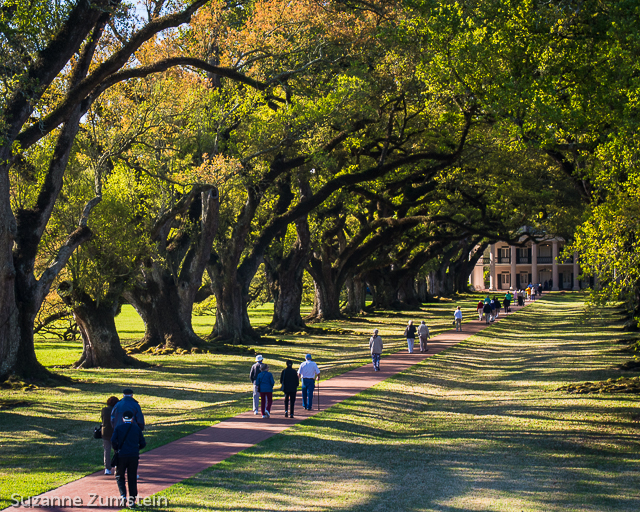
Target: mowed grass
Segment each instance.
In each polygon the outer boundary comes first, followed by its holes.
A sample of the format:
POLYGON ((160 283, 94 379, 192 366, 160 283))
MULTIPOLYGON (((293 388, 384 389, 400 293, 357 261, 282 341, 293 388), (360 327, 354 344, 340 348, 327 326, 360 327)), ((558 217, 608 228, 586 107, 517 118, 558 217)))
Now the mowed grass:
POLYGON ((624 373, 613 368, 630 357, 614 342, 622 336, 619 325, 586 317, 579 294, 554 294, 458 345, 346 401, 161 493, 168 498, 170 511, 510 511, 640 511, 640 407, 637 395, 572 395, 554 390, 566 382, 608 379, 624 373))
MULTIPOLYGON (((53 371, 71 377, 74 382, 60 387, 30 391, 0 391, 0 509, 10 505, 13 492, 27 498, 99 470, 102 466, 102 442, 91 438, 92 428, 100 422, 100 411, 110 395, 120 396, 123 388, 132 386, 144 412, 148 426, 145 434, 150 450, 251 408, 251 386, 247 376, 255 358, 234 355, 136 356, 157 366, 146 369, 98 369, 76 370, 69 367, 81 355, 81 343, 39 339, 36 344, 37 356, 42 363, 53 371)), ((312 352, 321 369, 323 378, 329 378, 369 361, 368 338, 374 328, 379 328, 385 340, 385 350, 396 351, 407 347, 401 336, 408 319, 426 320, 434 335, 450 328, 456 302, 443 301, 426 305, 419 311, 395 311, 313 325, 329 330, 324 332, 317 330, 313 334, 277 335, 289 343, 285 345, 265 345, 254 347, 270 363, 276 380, 287 359, 300 363, 306 353, 312 352)), ((144 325, 133 309, 126 305, 116 321, 124 344, 142 338, 144 325)), ((271 320, 271 304, 251 310, 252 325, 265 325, 271 320)), ((209 334, 213 326, 213 316, 194 317, 195 330, 203 336, 209 334)), ((468 321, 472 318, 478 296, 469 295, 459 298, 468 321)))

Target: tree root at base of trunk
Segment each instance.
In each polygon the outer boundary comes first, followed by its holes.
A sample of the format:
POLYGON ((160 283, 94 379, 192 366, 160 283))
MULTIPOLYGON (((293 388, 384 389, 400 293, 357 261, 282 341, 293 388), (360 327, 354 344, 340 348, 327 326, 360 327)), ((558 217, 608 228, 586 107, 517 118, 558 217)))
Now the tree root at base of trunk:
POLYGON ((47 371, 41 375, 37 375, 27 378, 14 374, 10 375, 6 380, 0 382, 0 389, 22 391, 32 391, 43 387, 50 388, 56 387, 62 385, 66 385, 73 382, 71 378, 66 376, 53 373, 47 371))

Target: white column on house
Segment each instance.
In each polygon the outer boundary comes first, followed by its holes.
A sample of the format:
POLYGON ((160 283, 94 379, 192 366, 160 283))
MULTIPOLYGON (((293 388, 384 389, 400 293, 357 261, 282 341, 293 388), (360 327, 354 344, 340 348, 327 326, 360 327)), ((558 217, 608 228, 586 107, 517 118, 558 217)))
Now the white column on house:
POLYGON ((558 243, 555 239, 552 243, 552 280, 553 282, 552 291, 559 291, 558 274, 558 264, 557 260, 558 256, 558 243))
POLYGON ((516 277, 516 247, 514 246, 510 246, 510 265, 511 283, 510 287, 514 289, 515 289, 516 277))
POLYGON ((532 284, 537 284, 539 280, 538 272, 537 267, 537 245, 534 243, 532 243, 531 248, 531 264, 532 284))
POLYGON ((495 292, 496 288, 496 276, 495 263, 496 265, 495 256, 495 244, 491 244, 490 247, 490 290, 495 292))
POLYGON ((578 263, 578 254, 574 252, 573 257, 573 291, 580 291, 579 275, 579 271, 580 271, 578 263))

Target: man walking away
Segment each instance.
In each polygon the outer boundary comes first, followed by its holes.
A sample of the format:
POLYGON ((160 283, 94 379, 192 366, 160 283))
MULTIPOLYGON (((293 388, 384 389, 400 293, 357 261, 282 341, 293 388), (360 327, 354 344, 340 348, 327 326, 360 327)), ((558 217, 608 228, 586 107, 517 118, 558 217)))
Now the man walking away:
POLYGON ((456 331, 461 331, 462 312, 460 307, 459 305, 454 313, 454 317, 456 326, 456 331))
POLYGON ((381 338, 378 333, 378 329, 375 329, 372 336, 369 341, 369 346, 373 364, 374 371, 380 371, 380 359, 383 348, 383 343, 381 338))
POLYGON ((486 324, 489 324, 490 322, 491 310, 491 304, 486 302, 484 304, 483 310, 485 317, 486 324))
POLYGON ((137 472, 139 461, 139 450, 147 445, 139 425, 133 419, 135 415, 134 411, 127 410, 122 413, 123 423, 114 429, 111 439, 112 448, 118 453, 118 460, 116 474, 116 479, 121 498, 121 505, 125 507, 125 504, 131 508, 135 506, 138 492, 137 487, 137 472), (129 493, 129 499, 127 503, 127 486, 125 480, 125 473, 127 474, 129 493))
POLYGON ((259 406, 260 393, 256 384, 257 375, 261 372, 261 368, 263 359, 263 355, 256 355, 256 363, 253 364, 250 371, 250 378, 253 388, 253 410, 255 415, 259 414, 258 410, 259 406))
POLYGON ((123 424, 124 422, 123 413, 130 410, 133 414, 133 422, 137 424, 141 431, 143 431, 145 427, 145 421, 139 404, 133 397, 133 391, 129 388, 123 389, 123 398, 115 404, 111 412, 111 424, 114 429, 123 424))
POLYGON ((482 320, 484 305, 483 301, 479 301, 477 305, 477 312, 479 320, 480 321, 482 320))
POLYGON ((428 325, 426 327, 425 321, 421 321, 421 323, 418 329, 418 333, 420 344, 420 352, 424 352, 428 351, 427 344, 427 340, 430 338, 428 325))
POLYGON ((285 417, 289 417, 294 418, 294 406, 298 387, 300 382, 297 373, 292 367, 292 361, 286 361, 286 368, 281 373, 280 380, 285 396, 284 403, 285 417))
POLYGON ((315 380, 319 380, 320 369, 312 359, 311 354, 307 354, 304 362, 299 366, 298 375, 302 380, 302 388, 301 386, 302 393, 303 407, 307 410, 312 410, 313 393, 315 388, 315 380))

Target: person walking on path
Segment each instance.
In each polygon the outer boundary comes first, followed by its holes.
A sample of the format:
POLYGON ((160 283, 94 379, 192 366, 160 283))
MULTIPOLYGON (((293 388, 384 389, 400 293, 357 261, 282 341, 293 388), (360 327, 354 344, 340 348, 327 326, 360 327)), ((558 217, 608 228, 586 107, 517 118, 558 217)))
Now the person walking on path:
POLYGON ((456 331, 461 331, 462 313, 460 306, 457 306, 457 308, 454 313, 455 324, 456 326, 456 331))
POLYGON ((262 415, 262 418, 269 418, 273 399, 272 395, 275 382, 273 376, 269 371, 269 366, 263 363, 260 369, 261 370, 256 379, 255 383, 259 390, 260 396, 260 403, 262 415))
POLYGON ((370 351, 372 359, 374 371, 380 371, 380 359, 383 348, 383 343, 382 339, 379 335, 378 329, 373 330, 373 336, 370 338, 369 343, 370 351))
POLYGON ((111 454, 112 447, 111 440, 114 430, 111 424, 111 415, 113 407, 118 403, 118 397, 112 396, 107 399, 107 406, 102 409, 101 414, 101 433, 102 437, 104 454, 103 456, 105 471, 105 475, 112 475, 111 454))
POLYGON ((493 299, 494 313, 494 319, 496 319, 499 317, 499 313, 502 306, 499 300, 495 295, 493 299))
POLYGON ((509 290, 505 296, 506 307, 505 312, 506 313, 510 312, 509 311, 510 305, 513 301, 513 297, 514 298, 510 291, 509 290))
POLYGON ((534 301, 536 300, 537 291, 536 286, 532 285, 531 286, 531 300, 534 301))
POLYGON ((285 417, 294 418, 294 408, 298 386, 300 382, 296 371, 292 368, 293 362, 289 360, 286 363, 286 368, 281 372, 280 381, 285 397, 284 401, 285 417))
POLYGON ((416 330, 412 320, 409 320, 407 328, 405 329, 404 336, 407 340, 408 348, 408 353, 413 353, 414 344, 415 340, 416 330))
POLYGON ((425 322, 426 321, 422 321, 418 329, 418 334, 420 342, 420 352, 424 352, 428 351, 427 345, 427 341, 430 337, 429 333, 429 329, 425 322))
POLYGON ((480 321, 482 320, 484 305, 483 301, 479 301, 477 305, 477 312, 479 320, 480 321))
POLYGON ((136 502, 138 493, 137 486, 137 472, 139 461, 139 450, 147 446, 141 429, 137 423, 133 420, 136 413, 130 410, 126 410, 122 413, 123 423, 115 428, 111 438, 111 444, 118 455, 117 462, 116 479, 121 498, 121 505, 126 506, 133 507, 136 502), (127 486, 125 480, 125 472, 127 476, 129 492, 129 499, 127 503, 127 486))
POLYGON ((491 312, 491 306, 490 302, 485 302, 483 307, 483 311, 485 316, 485 320, 486 324, 490 324, 491 312))
POLYGON ((139 404, 133 397, 133 391, 129 388, 123 389, 123 398, 112 408, 110 420, 112 427, 115 429, 124 423, 123 412, 128 411, 133 412, 133 421, 137 424, 142 432, 145 428, 145 420, 139 404))
POLYGON ((250 378, 253 388, 253 411, 256 416, 258 413, 260 394, 255 382, 257 377, 261 370, 262 363, 263 359, 263 355, 256 355, 256 362, 252 366, 250 372, 250 378))
POLYGON ((311 354, 307 354, 304 362, 299 366, 298 375, 302 380, 302 385, 301 389, 302 393, 303 406, 307 411, 312 409, 313 394, 315 387, 315 380, 319 380, 320 369, 312 359, 311 354))

